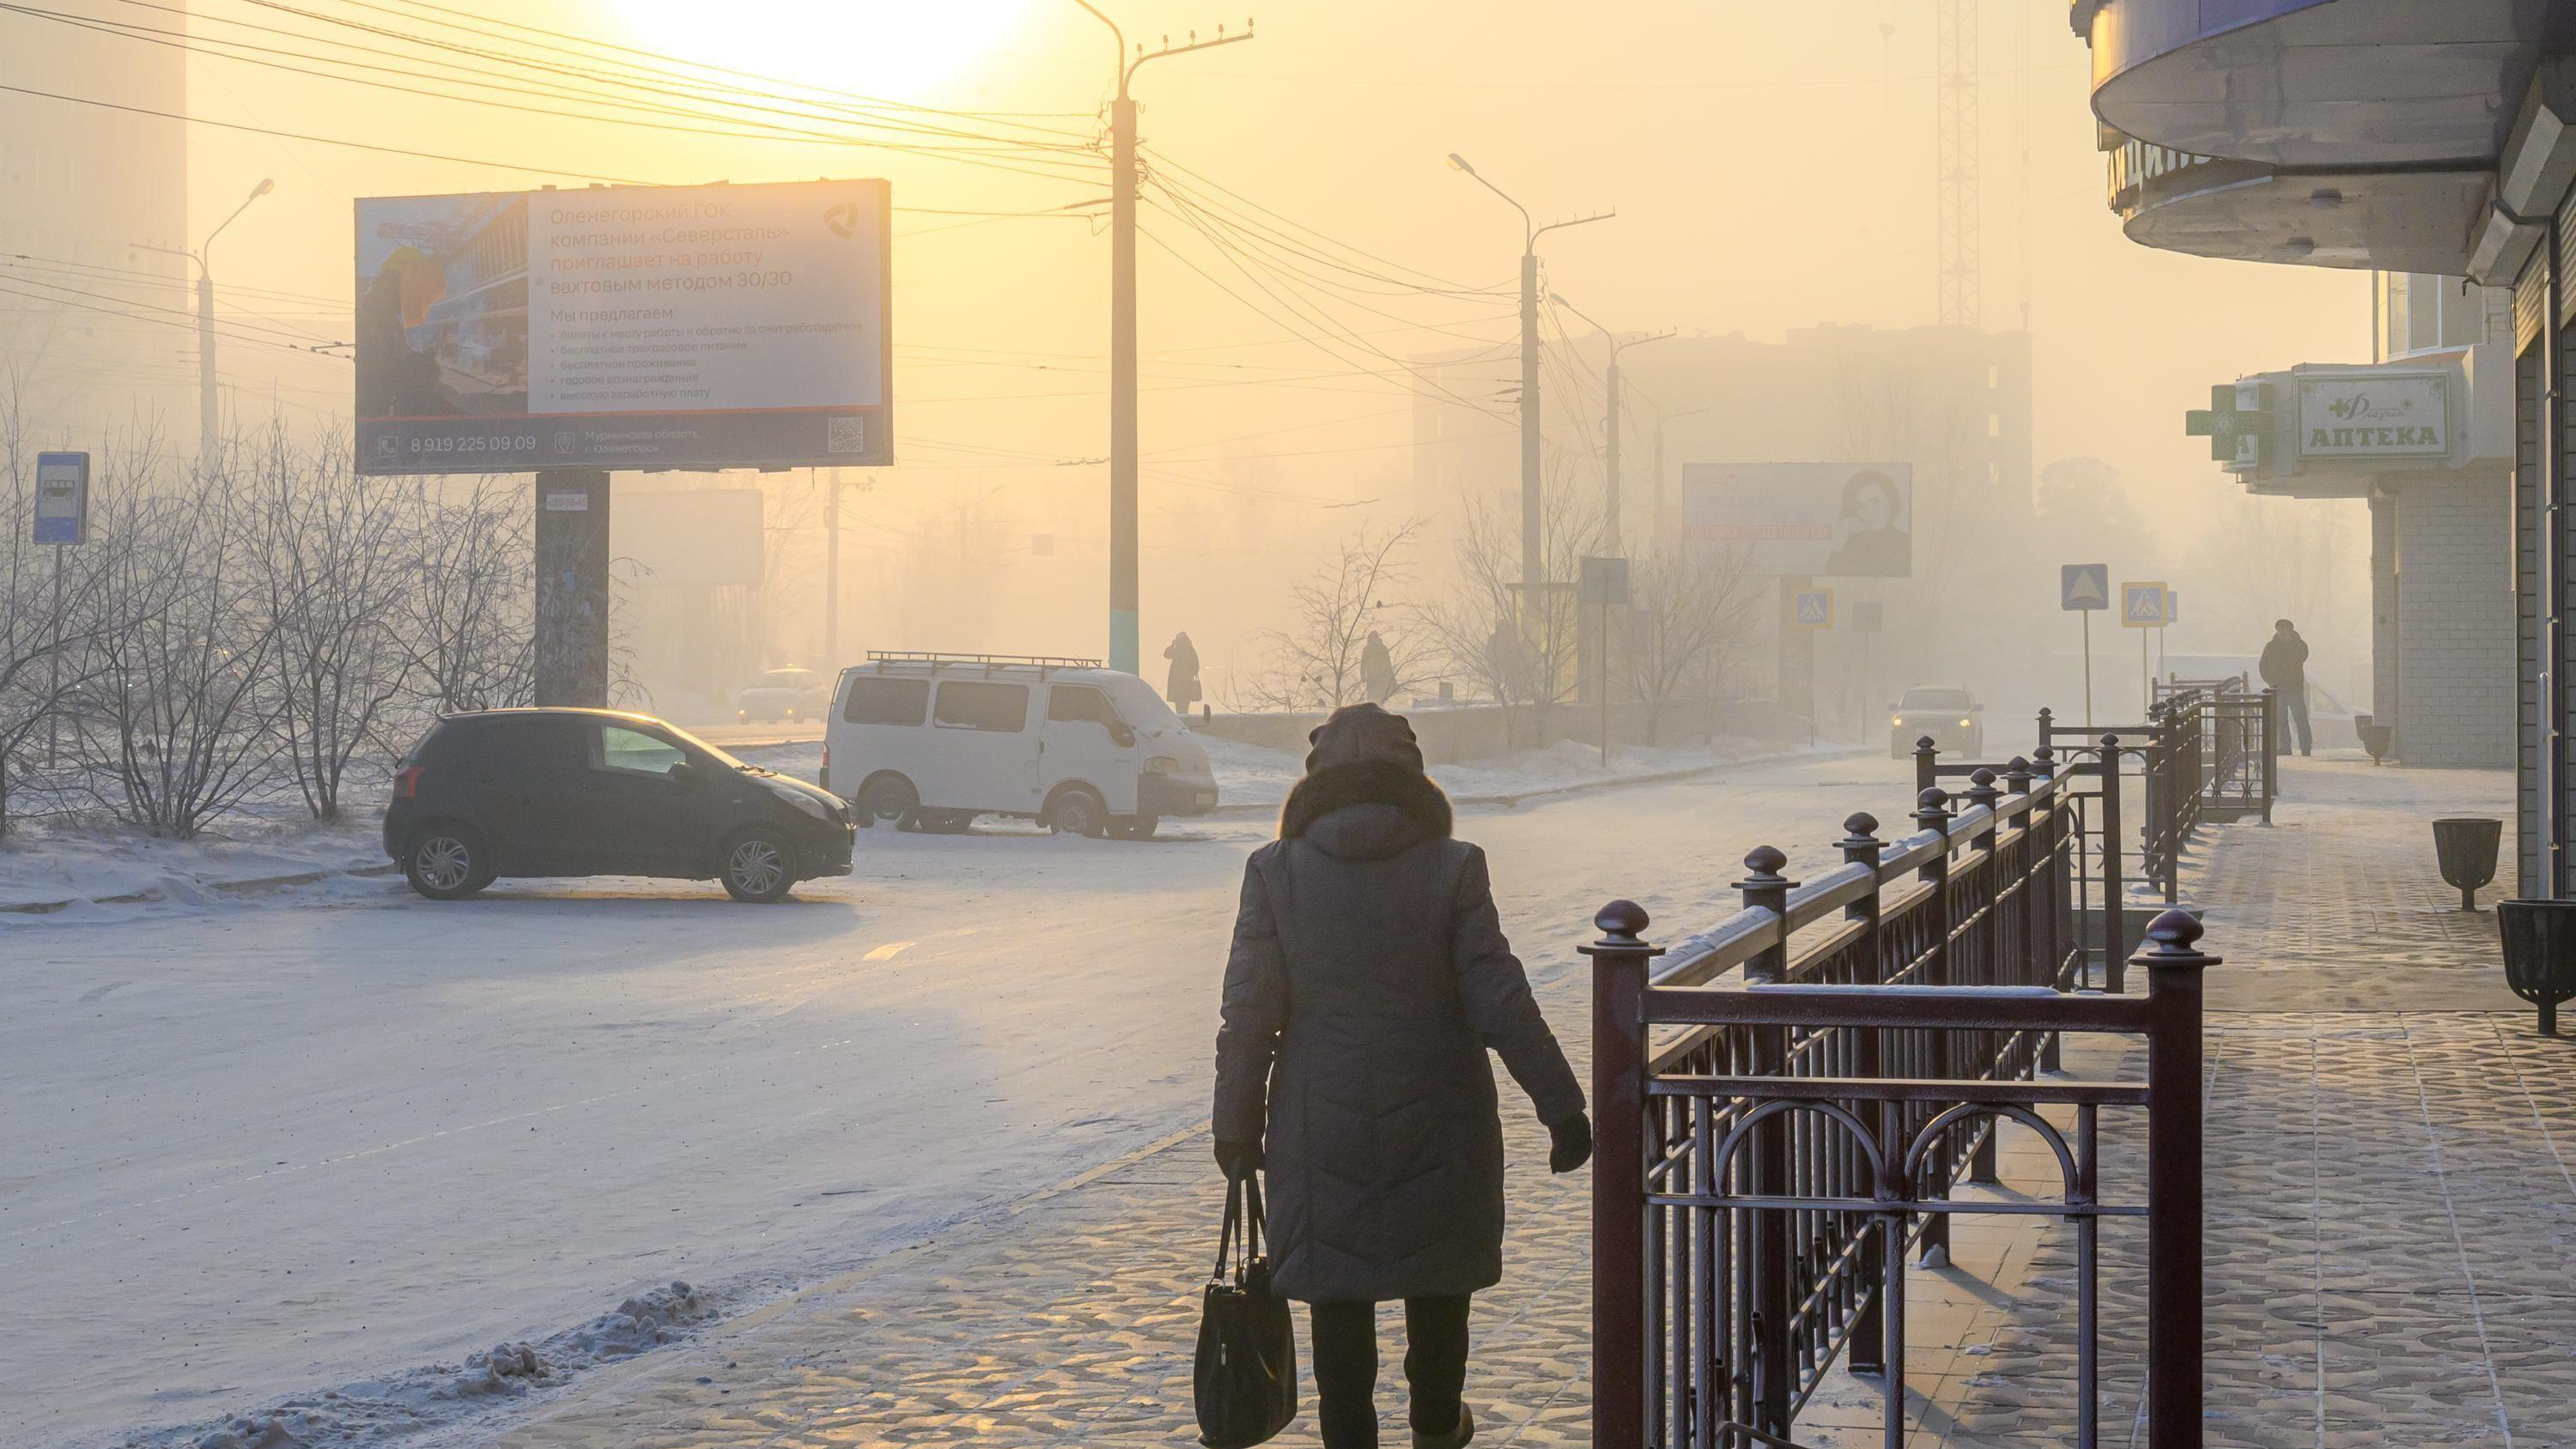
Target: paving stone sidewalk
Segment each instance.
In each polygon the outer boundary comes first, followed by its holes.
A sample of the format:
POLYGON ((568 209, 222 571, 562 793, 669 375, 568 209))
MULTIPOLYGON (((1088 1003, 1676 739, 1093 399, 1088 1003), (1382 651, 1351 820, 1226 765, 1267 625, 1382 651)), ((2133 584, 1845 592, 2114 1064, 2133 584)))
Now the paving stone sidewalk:
MULTIPOLYGON (((2383 770, 2323 759, 2288 763, 2280 825, 2215 827, 2191 857, 2186 891, 2209 910, 2211 948, 2230 958, 2211 981, 2209 1135, 2210 1443, 2259 1446, 2576 1445, 2576 1045, 2534 1036, 2527 1011, 2498 988, 2491 917, 2445 913, 2426 823, 2435 813, 2503 813, 2509 785, 2492 773, 2383 770)), ((503 1443, 528 1446, 963 1445, 1179 1445, 1192 1443, 1189 1372, 1197 1293, 1212 1254, 1218 1182, 1200 1135, 1189 1131, 1030 1202, 1008 1219, 963 1229, 579 1384, 515 1423, 503 1443)), ((2070 1443, 2072 1237, 2047 1219, 1964 1219, 1951 1268, 1918 1271, 1910 1354, 1919 1445, 2026 1449, 2070 1443)), ((1546 1175, 1544 1133, 1514 1117, 1507 1283, 1478 1300, 1471 1392, 1486 1445, 1588 1444, 1588 1179, 1546 1175)), ((2143 1231, 2122 1223, 2105 1232, 2106 1444, 2134 1442, 2143 1231)), ((1838 1374, 1800 1426, 1802 1443, 1874 1444, 1873 1383, 1838 1374)), ((2004 1139, 2007 1193, 2043 1191, 2036 1141, 2016 1128, 2004 1139)), ((2106 1118, 2106 1192, 2134 1187, 2144 1153, 2106 1118)), ((1402 1442, 1396 1315, 1389 1313, 1383 1402, 1391 1443, 1402 1442)), ((2138 1060, 2115 1045, 2069 1051, 2077 1075, 2134 1074, 2138 1060)), ((1550 1003, 1572 1050, 1581 1017, 1550 1003)), ((1277 1443, 1314 1445, 1309 1415, 1277 1443)))

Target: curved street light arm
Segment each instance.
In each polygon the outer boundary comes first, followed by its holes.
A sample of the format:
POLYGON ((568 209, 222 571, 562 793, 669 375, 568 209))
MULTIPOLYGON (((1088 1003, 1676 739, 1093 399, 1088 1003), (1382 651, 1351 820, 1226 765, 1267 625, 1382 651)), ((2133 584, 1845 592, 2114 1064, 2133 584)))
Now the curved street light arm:
POLYGON ((1076 0, 1077 4, 1112 30, 1114 48, 1113 69, 1117 71, 1121 96, 1126 95, 1126 80, 1129 72, 1126 66, 1126 43, 1121 29, 1110 17, 1087 0, 1076 0))
POLYGON ((1573 218, 1536 227, 1530 234, 1530 242, 1533 246, 1537 237, 1551 230, 1565 228, 1602 220, 1615 218, 1616 213, 1615 209, 1606 212, 1573 218))

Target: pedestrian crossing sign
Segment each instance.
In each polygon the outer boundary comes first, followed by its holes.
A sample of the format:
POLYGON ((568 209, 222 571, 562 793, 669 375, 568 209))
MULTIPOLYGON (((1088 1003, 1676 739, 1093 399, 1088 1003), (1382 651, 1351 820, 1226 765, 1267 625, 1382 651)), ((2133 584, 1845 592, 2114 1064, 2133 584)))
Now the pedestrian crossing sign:
POLYGON ((1821 629, 1830 627, 1832 623, 1832 594, 1830 590, 1798 591, 1795 597, 1795 621, 1801 627, 1821 629))
POLYGON ((2088 611, 2107 610, 2110 606, 2107 564, 2068 564, 2061 567, 2061 608, 2066 611, 2088 611))
POLYGON ((2124 582, 2122 589, 2122 623, 2125 628, 2156 628, 2168 624, 2167 607, 2168 592, 2162 580, 2142 582, 2124 582))

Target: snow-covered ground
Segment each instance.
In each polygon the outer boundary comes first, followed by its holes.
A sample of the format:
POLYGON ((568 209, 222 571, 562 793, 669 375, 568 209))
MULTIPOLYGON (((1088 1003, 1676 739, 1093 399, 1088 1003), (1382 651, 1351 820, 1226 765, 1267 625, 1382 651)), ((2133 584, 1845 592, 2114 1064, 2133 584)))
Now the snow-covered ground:
MULTIPOLYGON (((509 884, 476 901, 436 906, 386 876, 0 920, 0 1323, 1 1445, 398 1443, 481 1443, 493 1419, 583 1365, 924 1238, 1202 1119, 1219 973, 1244 856, 1271 828, 1255 816, 1176 824, 1154 844, 1051 838, 1024 828, 946 837, 863 831, 855 872, 771 909, 733 905, 712 885, 614 880, 509 884), (612 1312, 678 1279, 692 1285, 690 1314, 612 1312)), ((1650 936, 1685 935, 1734 909, 1734 863, 1752 843, 1778 843, 1805 869, 1827 863, 1844 814, 1902 806, 1905 768, 1881 759, 1734 769, 1675 784, 1461 812, 1460 833, 1489 847, 1505 916, 1561 1029, 1580 1029, 1581 942, 1601 901, 1630 895, 1660 917, 1650 936)), ((1222 766, 1250 799, 1262 783, 1230 749, 1222 766)), ((1522 783, 1578 766, 1515 765, 1522 783)), ((1440 771, 1460 797, 1489 791, 1440 771)))

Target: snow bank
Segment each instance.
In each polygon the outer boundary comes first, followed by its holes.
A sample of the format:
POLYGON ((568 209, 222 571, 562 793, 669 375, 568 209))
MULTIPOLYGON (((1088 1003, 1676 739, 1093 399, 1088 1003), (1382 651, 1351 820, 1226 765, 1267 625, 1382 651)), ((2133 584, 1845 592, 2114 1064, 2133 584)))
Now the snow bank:
POLYGON ((0 844, 0 908, 76 903, 132 904, 155 902, 206 904, 226 887, 294 882, 387 865, 379 836, 380 801, 353 806, 342 822, 326 826, 303 820, 300 802, 293 817, 245 810, 222 820, 220 831, 186 842, 157 839, 124 828, 82 829, 57 823, 17 826, 0 844))
POLYGON ((680 1280, 624 1301, 614 1311, 536 1343, 506 1342, 457 1364, 434 1364, 389 1378, 291 1398, 260 1411, 143 1432, 121 1441, 131 1449, 338 1449, 455 1427, 498 1405, 564 1386, 585 1369, 674 1342, 721 1315, 714 1296, 680 1280))

